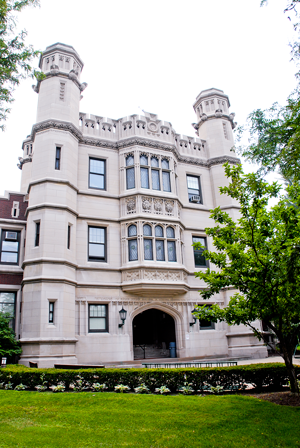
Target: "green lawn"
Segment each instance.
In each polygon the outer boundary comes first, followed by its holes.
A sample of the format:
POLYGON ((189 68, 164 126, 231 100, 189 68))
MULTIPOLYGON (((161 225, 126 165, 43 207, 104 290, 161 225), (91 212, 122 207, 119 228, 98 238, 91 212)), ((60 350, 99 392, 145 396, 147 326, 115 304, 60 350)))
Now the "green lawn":
POLYGON ((240 396, 162 396, 107 393, 66 393, 56 394, 50 393, 5 391, 0 390, 0 448, 9 447, 26 447, 41 448, 64 447, 68 448, 95 447, 145 447, 149 448, 176 447, 186 448, 193 447, 242 447, 268 448, 285 447, 300 447, 300 408, 283 407, 250 397, 240 396))

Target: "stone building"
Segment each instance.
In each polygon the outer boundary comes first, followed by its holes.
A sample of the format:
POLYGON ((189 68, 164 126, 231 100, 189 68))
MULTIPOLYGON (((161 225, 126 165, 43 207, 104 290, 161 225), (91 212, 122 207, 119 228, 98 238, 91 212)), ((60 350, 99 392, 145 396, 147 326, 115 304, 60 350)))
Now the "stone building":
MULTIPOLYGON (((206 286, 194 277, 194 272, 208 267, 201 251, 194 250, 192 243, 197 240, 210 249, 213 243, 205 235, 205 227, 212 225, 209 215, 212 208, 219 206, 235 219, 238 215, 238 208, 231 198, 219 194, 219 187, 227 183, 222 164, 226 161, 237 164, 238 160, 231 150, 233 143, 234 114, 229 112, 230 101, 221 89, 202 90, 194 102, 196 138, 177 134, 171 124, 150 113, 115 119, 78 112, 81 95, 87 84, 80 81, 83 62, 73 47, 58 43, 47 48, 40 59, 40 67, 47 77, 33 88, 38 94, 37 122, 23 145, 23 154, 19 166, 22 171, 21 192, 17 200, 12 194, 7 213, 0 222, 2 227, 0 277, 2 295, 12 290, 15 294, 15 325, 23 347, 20 363, 37 362, 40 367, 63 363, 93 364, 132 360, 136 358, 169 356, 169 344, 175 341, 177 357, 267 356, 266 349, 245 326, 229 327, 224 323, 195 322, 191 313, 196 304, 204 303, 198 291, 206 286), (17 233, 18 257, 4 255, 7 235, 12 232, 17 233), (17 285, 5 279, 9 271, 24 278, 17 285), (13 216, 15 203, 19 204, 19 217, 13 216), (24 250, 25 223, 26 227, 26 242, 24 250)), ((223 305, 228 302, 230 291, 224 290, 209 302, 223 305)))

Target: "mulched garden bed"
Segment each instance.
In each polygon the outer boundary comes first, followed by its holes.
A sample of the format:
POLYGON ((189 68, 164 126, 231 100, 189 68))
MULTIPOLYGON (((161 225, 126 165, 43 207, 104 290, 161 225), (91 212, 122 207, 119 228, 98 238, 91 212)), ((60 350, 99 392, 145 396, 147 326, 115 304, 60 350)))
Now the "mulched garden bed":
POLYGON ((291 393, 288 391, 285 391, 281 392, 273 392, 269 393, 253 394, 249 394, 249 395, 259 399, 261 399, 277 404, 287 406, 299 406, 300 408, 300 396, 295 395, 291 393))

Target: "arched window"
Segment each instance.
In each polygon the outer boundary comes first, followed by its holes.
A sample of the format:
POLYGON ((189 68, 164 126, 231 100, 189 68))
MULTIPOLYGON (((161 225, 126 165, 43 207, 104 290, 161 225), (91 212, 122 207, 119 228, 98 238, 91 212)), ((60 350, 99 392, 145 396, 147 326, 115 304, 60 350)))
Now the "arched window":
POLYGON ((165 257, 164 242, 163 235, 164 237, 163 229, 161 226, 157 225, 155 228, 155 234, 156 240, 155 238, 156 256, 156 260, 159 261, 165 261, 165 257))
POLYGON ((149 189, 149 174, 148 161, 148 157, 145 155, 141 155, 140 158, 140 167, 141 183, 141 187, 144 188, 149 189))
POLYGON ((135 180, 134 161, 134 156, 131 154, 126 157, 126 189, 131 189, 135 188, 135 180))
POLYGON ((129 261, 134 261, 138 260, 138 252, 137 237, 136 239, 137 233, 137 229, 136 225, 130 225, 128 228, 128 245, 129 261))
POLYGON ((152 229, 150 225, 146 224, 143 226, 144 244, 144 259, 147 260, 153 260, 153 249, 152 238, 146 238, 148 237, 152 237, 152 229))
POLYGON ((176 252, 175 237, 175 233, 174 228, 169 226, 166 230, 167 239, 167 243, 168 261, 171 262, 176 262, 176 252))

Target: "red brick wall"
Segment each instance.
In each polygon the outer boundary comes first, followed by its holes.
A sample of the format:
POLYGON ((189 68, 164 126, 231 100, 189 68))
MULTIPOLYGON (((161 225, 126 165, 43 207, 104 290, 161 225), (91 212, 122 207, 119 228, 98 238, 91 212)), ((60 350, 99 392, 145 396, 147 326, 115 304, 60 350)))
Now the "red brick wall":
POLYGON ((21 285, 23 277, 23 274, 21 273, 0 273, 0 284, 13 285, 21 285))
POLYGON ((0 218, 6 219, 25 220, 27 220, 26 219, 25 215, 28 204, 28 200, 24 202, 24 195, 22 194, 9 194, 9 199, 4 198, 0 198, 0 218), (13 218, 11 213, 12 209, 14 200, 19 202, 19 216, 18 218, 14 217, 13 218))

